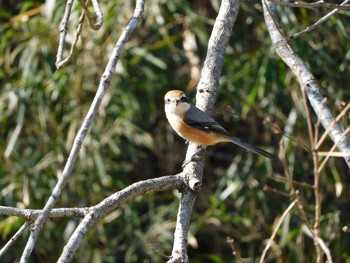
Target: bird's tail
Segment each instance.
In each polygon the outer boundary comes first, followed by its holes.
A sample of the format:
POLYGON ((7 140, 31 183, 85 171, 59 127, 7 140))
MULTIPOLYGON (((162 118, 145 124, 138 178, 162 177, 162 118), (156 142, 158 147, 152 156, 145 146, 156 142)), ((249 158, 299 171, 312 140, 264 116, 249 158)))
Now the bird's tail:
POLYGON ((266 157, 270 159, 274 159, 275 157, 274 155, 256 146, 249 143, 245 142, 238 138, 230 136, 225 136, 229 141, 250 151, 255 153, 266 157))

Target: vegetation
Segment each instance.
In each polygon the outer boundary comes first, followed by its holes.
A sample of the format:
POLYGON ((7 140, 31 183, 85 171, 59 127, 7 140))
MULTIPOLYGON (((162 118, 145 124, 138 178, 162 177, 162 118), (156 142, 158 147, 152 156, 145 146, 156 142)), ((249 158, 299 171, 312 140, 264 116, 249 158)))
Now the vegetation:
MULTIPOLYGON (((197 200, 193 217, 189 242, 191 262, 237 262, 227 237, 234 238, 234 250, 247 262, 257 261, 279 218, 293 200, 287 173, 292 176, 302 204, 311 224, 315 221, 314 168, 307 121, 308 116, 300 87, 286 66, 275 53, 263 20, 261 2, 243 1, 225 57, 226 63, 222 77, 214 117, 236 136, 258 145, 271 152, 281 152, 280 141, 285 143, 285 159, 269 161, 233 146, 224 144, 209 148, 204 171, 204 187, 197 200)), ((111 51, 134 9, 134 3, 129 1, 105 1, 100 3, 104 16, 104 25, 96 33, 84 25, 80 41, 69 63, 57 71, 55 67, 60 22, 65 7, 63 2, 59 2, 50 10, 49 1, 6 1, 0 10, 0 137, 0 204, 20 208, 42 208, 61 173, 75 135, 89 107, 111 51)), ((207 43, 220 1, 156 1, 146 1, 146 10, 142 24, 137 28, 123 53, 110 87, 85 141, 71 180, 60 197, 57 207, 84 207, 93 205, 115 192, 137 181, 180 172, 187 146, 168 126, 163 109, 163 96, 169 89, 183 89, 194 100, 199 71, 206 53, 207 43), (183 43, 192 35, 197 40, 190 51, 183 43)), ((171 251, 179 197, 178 191, 155 194, 139 199, 119 208, 93 228, 75 258, 76 262, 165 262, 171 251)), ((350 26, 349 11, 343 10, 316 29, 290 42, 293 48, 308 65, 323 87, 322 91, 334 115, 338 115, 350 97, 350 90, 346 87, 350 80, 350 26)), ((331 158, 321 172, 319 192, 322 200, 321 235, 331 251, 334 262, 350 262, 349 201, 349 170, 342 158, 331 158)), ((314 244, 298 210, 294 208, 285 218, 267 258, 271 262, 312 262, 317 259, 314 244)), ((51 219, 46 223, 31 259, 32 262, 55 262, 80 219, 51 219)), ((296 9, 278 7, 285 31, 292 34, 310 25, 330 10, 324 9, 296 9)), ((22 219, 0 215, 1 244, 5 244, 23 223, 22 219)), ((2 257, 2 262, 14 262, 22 251, 28 235, 28 231, 2 257)), ((82 6, 77 2, 73 7, 68 39, 72 42, 82 6)), ((333 143, 328 139, 322 145, 322 151, 328 151, 333 143)), ((348 113, 340 122, 343 127, 348 127, 348 113)), ((318 122, 310 109, 312 123, 318 122)), ((320 136, 325 131, 319 127, 320 136)))

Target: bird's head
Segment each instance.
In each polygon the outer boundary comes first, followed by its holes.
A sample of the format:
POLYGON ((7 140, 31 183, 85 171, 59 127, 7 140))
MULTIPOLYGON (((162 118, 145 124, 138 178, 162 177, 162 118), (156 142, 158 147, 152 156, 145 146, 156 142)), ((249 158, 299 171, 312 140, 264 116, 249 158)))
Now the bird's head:
POLYGON ((172 90, 168 92, 167 92, 164 98, 165 104, 165 110, 167 114, 173 114, 182 115, 187 112, 190 107, 190 104, 184 92, 180 90, 172 90))

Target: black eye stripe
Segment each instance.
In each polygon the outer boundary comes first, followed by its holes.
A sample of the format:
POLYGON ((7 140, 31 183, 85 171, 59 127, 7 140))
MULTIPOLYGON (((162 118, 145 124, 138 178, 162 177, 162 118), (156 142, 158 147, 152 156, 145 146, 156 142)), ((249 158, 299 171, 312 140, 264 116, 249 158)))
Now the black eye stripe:
POLYGON ((184 96, 183 95, 180 99, 181 102, 188 102, 188 99, 184 96))

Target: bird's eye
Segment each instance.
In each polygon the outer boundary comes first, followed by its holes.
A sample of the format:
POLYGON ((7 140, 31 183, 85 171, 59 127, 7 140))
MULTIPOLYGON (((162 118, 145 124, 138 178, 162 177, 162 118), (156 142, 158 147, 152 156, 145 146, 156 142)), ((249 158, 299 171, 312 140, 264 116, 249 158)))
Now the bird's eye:
POLYGON ((168 103, 172 102, 171 101, 170 98, 166 99, 167 104, 168 103))

